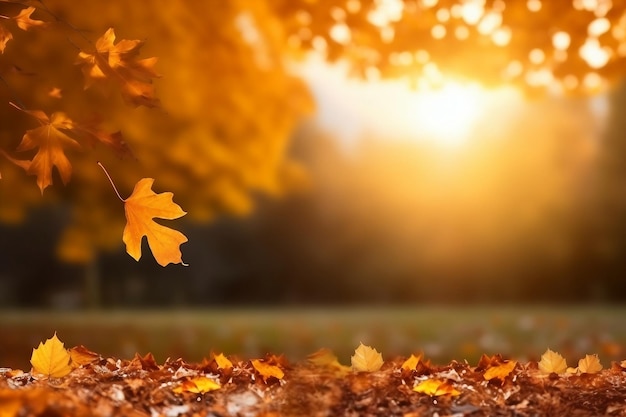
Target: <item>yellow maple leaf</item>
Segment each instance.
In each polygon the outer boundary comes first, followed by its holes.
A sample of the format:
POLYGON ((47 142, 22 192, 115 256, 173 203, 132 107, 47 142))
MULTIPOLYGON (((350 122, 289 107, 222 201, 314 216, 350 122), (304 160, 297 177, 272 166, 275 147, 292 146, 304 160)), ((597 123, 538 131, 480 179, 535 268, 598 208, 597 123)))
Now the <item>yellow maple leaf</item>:
POLYGON ((378 371, 382 366, 384 362, 381 354, 373 348, 365 345, 361 343, 357 348, 354 355, 351 358, 352 370, 359 372, 371 372, 378 371))
POLYGON ((493 366, 486 370, 483 376, 485 380, 491 380, 495 378, 499 379, 502 381, 511 373, 516 366, 517 362, 513 360, 510 360, 506 362, 499 365, 493 366))
POLYGON ((414 370, 422 359, 423 358, 423 354, 421 353, 416 356, 413 354, 407 359, 405 360, 401 366, 401 369, 406 370, 414 370))
POLYGON ((251 363, 254 368, 263 379, 265 383, 270 377, 274 377, 280 380, 284 377, 284 373, 282 369, 276 365, 272 365, 257 359, 252 359, 251 363))
POLYGON ((214 359, 219 369, 229 369, 233 367, 232 362, 222 353, 219 354, 214 356, 214 359))
POLYGON ((585 358, 580 359, 578 363, 578 370, 582 373, 587 373, 591 374, 600 372, 603 368, 600 362, 597 354, 591 355, 586 354, 585 358))
POLYGON ((149 178, 143 178, 137 183, 131 196, 124 200, 127 223, 123 233, 123 241, 126 245, 127 253, 137 261, 141 258, 141 243, 143 236, 147 236, 148 244, 156 260, 163 267, 170 263, 187 265, 183 263, 180 248, 181 244, 187 242, 186 236, 179 231, 166 227, 154 222, 153 218, 170 219, 178 219, 186 214, 181 207, 173 202, 173 193, 167 192, 156 194, 151 188, 155 179, 149 178))
POLYGON ((541 372, 547 374, 553 373, 560 374, 566 372, 567 368, 566 361, 563 356, 549 349, 542 355, 542 356, 540 361, 538 365, 541 372))
POLYGON ((152 69, 156 62, 156 58, 136 59, 143 42, 138 40, 122 40, 115 44, 115 33, 113 28, 109 28, 102 37, 97 40, 95 51, 91 53, 80 51, 77 63, 82 64, 82 70, 86 78, 86 87, 90 87, 94 80, 110 79, 120 85, 123 98, 132 105, 144 105, 150 107, 159 107, 159 101, 154 95, 154 88, 151 80, 160 76, 152 69))
POLYGON ((70 353, 64 348, 64 344, 58 339, 56 333, 44 343, 40 343, 38 348, 34 349, 30 361, 35 372, 51 377, 59 378, 68 374, 73 369, 70 365, 70 353))
POLYGON ((453 387, 451 383, 437 379, 427 379, 414 386, 413 391, 431 396, 437 396, 446 395, 457 396, 461 393, 453 387))
POLYGON ((188 392, 202 394, 222 388, 219 383, 219 382, 213 379, 203 376, 199 376, 191 379, 184 380, 181 385, 178 386, 173 389, 173 392, 178 393, 188 392))

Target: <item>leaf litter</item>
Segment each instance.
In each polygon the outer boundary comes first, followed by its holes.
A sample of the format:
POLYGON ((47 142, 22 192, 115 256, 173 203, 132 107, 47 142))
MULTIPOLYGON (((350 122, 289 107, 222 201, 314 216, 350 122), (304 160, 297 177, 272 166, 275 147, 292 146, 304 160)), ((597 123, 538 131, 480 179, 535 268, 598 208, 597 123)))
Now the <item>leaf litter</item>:
POLYGON ((248 360, 217 353, 199 363, 188 363, 179 358, 159 364, 151 353, 136 355, 130 360, 104 357, 82 346, 66 349, 56 334, 33 351, 32 370, 28 372, 0 367, 0 417, 40 416, 125 416, 129 417, 166 416, 260 416, 264 417, 295 416, 394 416, 413 417, 425 415, 483 416, 588 415, 626 416, 626 361, 613 363, 604 370, 597 355, 588 355, 580 360, 576 372, 561 372, 564 364, 557 353, 548 349, 539 363, 532 361, 524 363, 498 356, 483 355, 477 365, 453 361, 446 365, 433 365, 420 354, 383 361, 382 355, 373 348, 362 344, 355 351, 352 369, 340 364, 333 352, 325 348, 309 356, 306 362, 291 364, 282 356, 269 354, 262 358, 248 360))

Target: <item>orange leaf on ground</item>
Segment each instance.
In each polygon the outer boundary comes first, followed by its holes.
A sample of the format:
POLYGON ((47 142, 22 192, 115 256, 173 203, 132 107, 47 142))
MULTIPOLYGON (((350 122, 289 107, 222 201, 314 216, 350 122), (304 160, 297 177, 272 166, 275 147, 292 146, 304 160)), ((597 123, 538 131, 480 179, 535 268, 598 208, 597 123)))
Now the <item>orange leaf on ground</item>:
POLYGON ((351 357, 352 369, 358 372, 372 372, 377 371, 383 366, 383 359, 381 354, 374 349, 361 343, 355 351, 355 354, 351 357))
POLYGON ((127 253, 137 261, 141 258, 141 243, 143 236, 147 236, 148 244, 156 260, 162 267, 171 263, 184 265, 180 248, 181 244, 187 242, 186 236, 178 231, 161 225, 153 221, 154 218, 169 219, 178 219, 186 214, 181 207, 173 202, 173 194, 169 192, 157 194, 151 189, 155 179, 149 178, 143 178, 137 183, 131 196, 124 200, 127 223, 123 233, 123 240, 126 245, 127 253))
POLYGON ((542 355, 542 356, 540 361, 538 365, 541 372, 547 374, 553 373, 560 374, 566 372, 567 368, 566 360, 563 357, 563 356, 549 349, 542 355))
POLYGON ((35 372, 51 377, 59 378, 71 373, 70 359, 71 359, 69 352, 64 348, 64 344, 58 339, 56 333, 44 343, 40 343, 38 348, 34 349, 30 361, 35 372))
POLYGON ((284 372, 280 367, 263 362, 257 359, 252 359, 251 363, 254 368, 263 379, 265 383, 270 377, 274 377, 280 380, 284 377, 284 372))
POLYGON ((316 366, 325 367, 340 373, 346 373, 350 371, 350 367, 341 364, 338 360, 337 356, 329 349, 325 348, 322 348, 317 351, 307 356, 307 360, 311 363, 316 366))
POLYGON ((174 388, 172 392, 179 393, 188 392, 201 394, 219 389, 221 388, 219 382, 213 379, 203 376, 199 376, 191 379, 184 380, 180 386, 174 388))
POLYGON ((214 356, 214 359, 219 369, 229 369, 233 367, 232 362, 222 353, 219 354, 214 356))
POLYGON ((446 395, 457 396, 461 393, 453 387, 451 383, 437 379, 428 379, 421 382, 414 387, 413 391, 431 396, 437 396, 446 395))
POLYGON ((509 374, 512 372, 518 362, 511 360, 496 366, 491 367, 485 371, 484 376, 483 374, 485 380, 491 380, 495 378, 499 379, 503 382, 509 374))
POLYGON ((403 370, 414 370, 423 358, 423 353, 421 353, 416 356, 413 354, 406 360, 405 360, 401 366, 402 371, 403 370))
POLYGON ((100 355, 87 349, 84 345, 78 345, 80 346, 73 347, 69 349, 69 353, 71 358, 71 364, 74 368, 94 362, 100 358, 100 355))

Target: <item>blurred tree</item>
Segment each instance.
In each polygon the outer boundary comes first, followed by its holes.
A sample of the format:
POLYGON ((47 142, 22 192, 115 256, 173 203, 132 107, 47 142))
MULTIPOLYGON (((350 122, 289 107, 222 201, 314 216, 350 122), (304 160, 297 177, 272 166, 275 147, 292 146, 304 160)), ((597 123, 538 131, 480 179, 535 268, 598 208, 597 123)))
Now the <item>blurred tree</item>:
MULTIPOLYGON (((381 77, 403 77, 416 87, 437 86, 449 77, 476 80, 487 84, 512 83, 534 93, 550 91, 589 92, 603 88, 606 82, 621 78, 626 68, 626 21, 624 4, 605 0, 571 2, 480 0, 295 0, 179 2, 156 0, 148 6, 139 2, 86 0, 78 8, 72 0, 0 2, 1 14, 16 17, 26 5, 36 7, 31 18, 48 23, 44 30, 19 30, 15 19, 3 24, 0 33, 3 102, 18 101, 26 108, 65 112, 74 120, 98 120, 106 132, 120 130, 137 159, 119 159, 113 153, 99 148, 92 151, 67 151, 75 172, 69 186, 47 188, 43 198, 21 169, 4 161, 0 168, 0 220, 17 221, 34 204, 68 202, 71 220, 58 249, 63 259, 86 262, 100 249, 119 245, 124 213, 94 161, 101 160, 108 167, 122 192, 128 195, 134 183, 142 176, 156 177, 156 187, 173 191, 178 202, 196 219, 208 220, 220 212, 249 213, 255 192, 278 194, 303 181, 298 166, 286 158, 286 148, 297 121, 311 110, 312 103, 305 86, 287 70, 286 57, 300 57, 312 49, 332 61, 343 59, 351 64, 355 74, 372 80, 381 77), (160 58, 155 68, 165 76, 156 81, 157 93, 162 109, 128 108, 116 88, 109 86, 85 90, 80 66, 73 65, 80 50, 92 48, 96 40, 112 25, 121 39, 146 38, 141 56, 160 58)), ((14 156, 23 132, 34 127, 32 118, 7 106, 0 116, 0 148, 14 156)))

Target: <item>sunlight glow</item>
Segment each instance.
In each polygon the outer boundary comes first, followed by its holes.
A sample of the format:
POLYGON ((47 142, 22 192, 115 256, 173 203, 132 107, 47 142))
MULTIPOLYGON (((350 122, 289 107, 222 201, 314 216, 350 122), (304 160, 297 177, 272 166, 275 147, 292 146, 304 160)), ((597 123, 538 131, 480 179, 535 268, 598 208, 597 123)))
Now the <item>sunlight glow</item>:
POLYGON ((456 80, 446 79, 432 63, 426 65, 427 72, 439 80, 438 87, 428 87, 428 83, 417 83, 418 89, 411 89, 407 81, 384 81, 368 82, 347 77, 347 69, 341 65, 332 66, 312 59, 297 70, 311 85, 318 103, 320 123, 335 132, 344 143, 353 143, 364 138, 379 138, 423 143, 444 149, 455 149, 469 142, 475 133, 475 127, 479 124, 493 124, 496 129, 502 115, 523 101, 521 93, 513 88, 486 89, 475 83, 462 83, 456 80), (492 120, 494 112, 501 116, 492 120))

